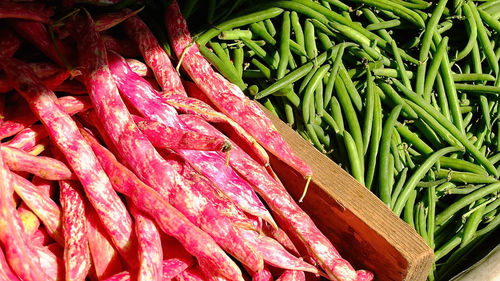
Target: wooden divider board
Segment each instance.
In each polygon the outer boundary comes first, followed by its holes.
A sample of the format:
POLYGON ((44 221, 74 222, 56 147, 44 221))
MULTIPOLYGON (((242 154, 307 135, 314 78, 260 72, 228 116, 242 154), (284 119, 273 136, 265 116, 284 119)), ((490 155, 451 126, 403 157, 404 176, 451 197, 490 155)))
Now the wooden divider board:
MULTIPOLYGON (((312 167, 313 175, 308 192, 303 202, 298 204, 309 214, 319 228, 332 242, 344 258, 351 262, 356 269, 368 269, 376 274, 375 280, 425 280, 430 270, 433 259, 433 252, 413 228, 400 219, 381 201, 340 167, 316 149, 288 126, 267 110, 261 106, 296 154, 308 163, 312 167)), ((270 155, 272 167, 295 200, 300 198, 306 181, 295 171, 274 156, 270 155)))

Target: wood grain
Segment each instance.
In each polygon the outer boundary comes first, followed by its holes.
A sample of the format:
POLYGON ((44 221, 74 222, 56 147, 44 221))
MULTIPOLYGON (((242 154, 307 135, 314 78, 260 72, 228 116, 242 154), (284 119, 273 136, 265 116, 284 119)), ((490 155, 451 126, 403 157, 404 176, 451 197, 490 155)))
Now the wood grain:
MULTIPOLYGON (((377 280, 425 280, 430 270, 433 258, 433 252, 413 228, 400 219, 373 194, 341 168, 327 157, 318 151, 309 143, 279 119, 263 108, 276 127, 291 146, 296 154, 307 162, 313 170, 313 177, 307 194, 303 202, 299 204, 311 217, 320 229, 332 242, 342 255, 358 269, 367 269, 374 272, 377 280)), ((296 172, 271 154, 271 166, 296 201, 302 193, 306 181, 296 172)))

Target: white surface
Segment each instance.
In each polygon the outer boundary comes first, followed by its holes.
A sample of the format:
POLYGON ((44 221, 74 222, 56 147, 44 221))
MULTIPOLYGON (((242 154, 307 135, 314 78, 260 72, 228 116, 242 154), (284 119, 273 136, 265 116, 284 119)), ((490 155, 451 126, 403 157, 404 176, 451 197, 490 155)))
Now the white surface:
POLYGON ((451 280, 454 281, 500 281, 500 245, 498 245, 485 257, 473 266, 460 274, 456 277, 451 280))

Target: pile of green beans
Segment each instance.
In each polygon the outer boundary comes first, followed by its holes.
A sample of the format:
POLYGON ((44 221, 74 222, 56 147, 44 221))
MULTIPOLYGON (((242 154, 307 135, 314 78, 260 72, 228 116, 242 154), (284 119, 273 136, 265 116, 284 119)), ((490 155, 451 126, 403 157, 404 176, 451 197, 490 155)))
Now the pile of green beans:
POLYGON ((435 252, 435 261, 428 280, 448 280, 478 258, 476 249, 487 248, 499 230, 500 163, 500 1, 441 0, 432 3, 421 0, 355 0, 351 1, 331 0, 230 1, 212 0, 203 6, 192 0, 184 3, 183 8, 191 23, 202 30, 196 37, 200 50, 223 75, 278 116, 319 150, 331 158, 374 193, 398 215, 418 232, 435 252))

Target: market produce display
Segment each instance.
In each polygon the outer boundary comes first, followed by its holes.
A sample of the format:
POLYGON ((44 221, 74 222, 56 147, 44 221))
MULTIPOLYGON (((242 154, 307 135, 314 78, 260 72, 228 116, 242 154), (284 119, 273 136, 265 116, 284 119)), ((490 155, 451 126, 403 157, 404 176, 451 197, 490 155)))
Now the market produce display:
POLYGON ((500 80, 499 71, 500 49, 500 1, 486 1, 378 1, 366 0, 344 1, 333 0, 319 1, 302 0, 282 1, 201 1, 191 0, 182 2, 181 10, 198 33, 195 38, 201 52, 225 77, 243 90, 247 96, 260 102, 318 149, 330 157, 374 193, 399 216, 414 228, 435 252, 435 263, 428 280, 448 280, 478 258, 477 250, 498 244, 500 173, 500 80))
POLYGON ((373 280, 374 273, 353 266, 341 256, 334 246, 288 193, 269 163, 269 153, 281 160, 303 177, 307 185, 312 176, 311 168, 294 153, 256 102, 247 98, 240 88, 216 72, 201 53, 191 36, 186 22, 176 1, 168 1, 159 11, 166 16, 161 28, 171 44, 170 57, 150 28, 139 16, 143 6, 136 10, 125 8, 143 4, 97 0, 81 5, 68 0, 53 6, 36 2, 8 2, 0 4, 1 33, 0 42, 0 136, 0 280, 11 280, 304 280, 308 279, 347 280, 373 280), (105 9, 91 5, 114 5, 105 9))

